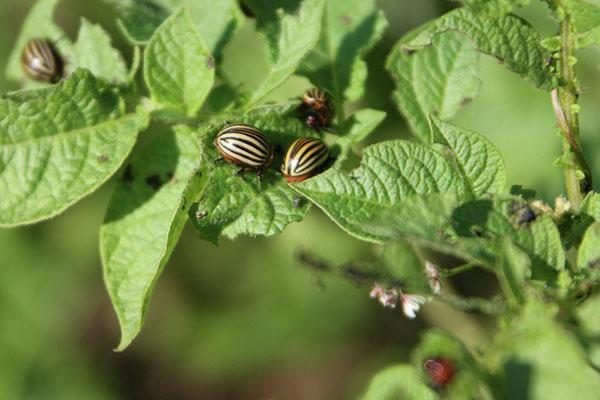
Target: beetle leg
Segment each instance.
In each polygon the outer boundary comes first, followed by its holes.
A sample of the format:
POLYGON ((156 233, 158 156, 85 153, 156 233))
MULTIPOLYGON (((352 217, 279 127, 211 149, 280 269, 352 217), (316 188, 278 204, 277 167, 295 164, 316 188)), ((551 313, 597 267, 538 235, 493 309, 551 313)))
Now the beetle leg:
POLYGON ((243 178, 243 173, 246 172, 246 168, 244 167, 240 167, 236 173, 236 176, 240 176, 238 177, 243 178))

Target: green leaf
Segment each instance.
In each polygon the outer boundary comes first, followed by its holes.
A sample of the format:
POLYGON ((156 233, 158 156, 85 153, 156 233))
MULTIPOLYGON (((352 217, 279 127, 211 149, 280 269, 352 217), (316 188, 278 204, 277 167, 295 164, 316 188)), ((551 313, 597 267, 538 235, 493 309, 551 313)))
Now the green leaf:
POLYGON ((581 204, 580 213, 588 216, 592 218, 596 221, 600 221, 600 194, 593 192, 589 193, 581 204))
POLYGON ((564 2, 566 10, 572 17, 573 26, 578 33, 584 33, 600 26, 600 4, 596 4, 585 0, 568 0, 564 2))
POLYGON ((527 0, 465 0, 463 1, 474 13, 487 13, 493 16, 497 16, 505 14, 517 7, 522 7, 527 5, 531 1, 527 0))
MULTIPOLYGON (((202 238, 218 245, 218 239, 221 234, 233 239, 241 235, 258 236, 271 236, 280 232, 290 223, 300 221, 304 218, 308 210, 308 203, 304 202, 300 207, 294 208, 294 201, 297 196, 285 183, 280 180, 278 175, 271 171, 267 172, 260 183, 251 173, 244 177, 237 176, 233 169, 221 167, 210 172, 207 190, 200 200, 190 211, 190 217, 202 238)), ((211 166, 205 165, 205 171, 211 166)))
POLYGON ((406 242, 400 241, 388 241, 382 246, 380 258, 381 261, 378 269, 385 279, 382 283, 387 282, 394 283, 395 286, 401 285, 402 289, 409 293, 432 294, 425 271, 425 266, 419 255, 413 246, 406 242))
POLYGON ((416 368, 423 368, 426 361, 435 358, 442 357, 450 361, 454 369, 455 374, 449 384, 444 388, 445 398, 456 399, 469 399, 478 398, 477 393, 481 394, 482 379, 479 379, 483 374, 475 359, 468 351, 465 346, 460 340, 446 332, 436 329, 431 329, 426 331, 417 347, 413 352, 411 357, 412 363, 416 368))
POLYGON ((386 66, 396 81, 396 89, 393 96, 400 110, 406 118, 417 138, 426 143, 431 143, 430 127, 428 119, 430 115, 436 115, 443 119, 451 118, 461 106, 477 96, 480 86, 478 64, 478 56, 473 41, 466 35, 456 31, 449 31, 433 36, 431 44, 417 51, 406 49, 403 43, 397 44, 389 57, 386 66))
POLYGON ((78 39, 74 46, 74 50, 73 62, 78 66, 90 70, 95 76, 103 78, 114 84, 118 84, 126 82, 128 73, 126 65, 120 53, 111 46, 111 38, 101 26, 92 24, 82 17, 78 39))
POLYGON ((357 100, 363 95, 365 82, 367 77, 367 66, 363 59, 365 55, 382 36, 387 24, 383 11, 378 10, 373 0, 330 0, 326 2, 323 19, 322 33, 316 47, 303 62, 298 73, 305 76, 317 87, 327 89, 332 93, 334 102, 341 106, 344 102, 357 100))
POLYGON ((529 227, 524 230, 517 229, 512 232, 514 236, 512 238, 521 248, 527 252, 532 259, 532 269, 535 277, 541 273, 541 267, 544 266, 556 271, 560 271, 564 269, 565 263, 565 253, 560 238, 560 234, 556 225, 550 216, 545 215, 537 218, 529 227))
POLYGON ((584 235, 578 251, 577 260, 577 266, 578 270, 583 271, 596 266, 600 266, 600 222, 595 222, 589 226, 584 235))
POLYGON ((163 23, 165 19, 169 16, 170 12, 161 5, 149 0, 104 0, 116 6, 120 15, 117 21, 118 25, 126 39, 133 45, 143 46, 147 44, 157 28, 163 23))
POLYGON ((505 291, 511 293, 516 303, 521 304, 525 302, 525 282, 531 275, 531 262, 526 254, 514 244, 506 237, 502 238, 500 247, 501 251, 498 262, 499 267, 502 272, 503 280, 500 282, 506 287, 505 291))
POLYGON ((195 27, 185 6, 170 17, 156 30, 145 51, 144 58, 144 77, 154 100, 167 106, 181 110, 191 116, 198 111, 208 94, 214 82, 214 62, 208 48, 200 34, 195 27))
MULTIPOLYGON (((517 217, 511 210, 519 200, 503 197, 492 199, 470 201, 457 207, 456 196, 449 194, 409 195, 394 206, 379 209, 361 220, 357 227, 350 227, 366 236, 380 240, 401 239, 492 268, 497 268, 497 260, 503 250, 498 244, 498 238, 507 237, 531 257, 534 279, 550 280, 556 278, 556 271, 564 270, 565 256, 558 229, 549 215, 539 216, 529 223, 517 224, 517 217)), ((359 208, 365 214, 366 206, 359 208)), ((352 223, 356 220, 348 218, 352 223)))
POLYGON ((273 59, 277 58, 278 50, 277 45, 281 30, 281 16, 285 14, 297 14, 302 0, 244 0, 244 4, 254 13, 256 21, 256 29, 261 32, 266 39, 273 59))
POLYGON ((580 306, 576 310, 576 315, 580 325, 585 333, 595 338, 596 341, 600 342, 600 313, 597 311, 600 310, 600 294, 596 294, 588 299, 580 306))
POLYGON ((235 0, 221 0, 217 1, 207 0, 104 0, 116 5, 120 12, 118 23, 125 36, 134 45, 146 45, 156 30, 164 21, 170 15, 183 6, 187 6, 193 21, 214 56, 219 58, 223 47, 237 29, 242 25, 244 18, 235 0))
MULTIPOLYGON (((220 156, 213 143, 214 138, 224 123, 218 123, 202 127, 202 172, 208 180, 207 187, 199 201, 190 211, 190 217, 201 238, 217 244, 219 236, 223 234, 232 239, 242 235, 254 236, 258 235, 269 236, 280 232, 290 223, 302 220, 307 213, 309 205, 307 201, 302 201, 298 207, 294 207, 295 199, 300 197, 288 185, 277 170, 280 164, 276 162, 264 173, 261 182, 252 171, 238 176, 239 167, 220 161, 220 156)), ((286 149, 298 137, 313 137, 317 134, 306 127, 296 116, 294 105, 275 106, 264 106, 241 116, 231 116, 229 120, 254 126, 264 132, 276 148, 286 149)))
POLYGON ((20 66, 20 59, 22 51, 28 41, 34 38, 45 38, 53 42, 62 56, 69 59, 72 52, 72 45, 64 33, 54 22, 53 18, 54 10, 59 0, 39 0, 34 5, 22 25, 21 31, 18 38, 15 42, 15 46, 9 60, 7 70, 7 78, 14 80, 23 80, 26 78, 20 66))
POLYGON ((468 367, 476 362, 460 340, 448 333, 438 329, 431 329, 425 332, 420 342, 414 351, 411 357, 414 365, 422 366, 426 360, 435 357, 446 357, 453 361, 457 368, 468 367))
POLYGON ((374 216, 381 215, 387 210, 399 204, 407 195, 434 193, 454 191, 459 183, 458 178, 442 155, 427 147, 410 141, 395 140, 381 143, 367 147, 363 152, 363 158, 360 166, 348 174, 334 168, 309 180, 293 185, 296 190, 307 197, 324 211, 333 221, 350 234, 364 240, 377 241, 384 239, 382 235, 371 232, 366 225, 371 222, 374 216))
POLYGON ((560 51, 562 45, 561 43, 561 39, 559 35, 548 37, 541 41, 541 45, 546 49, 553 52, 557 52, 560 51))
POLYGON ((434 140, 448 147, 454 158, 459 173, 462 177, 468 191, 478 198, 488 194, 503 193, 506 183, 506 170, 504 160, 497 148, 486 138, 474 132, 445 123, 432 116, 434 140))
POLYGON ((143 149, 126 169, 123 177, 115 189, 100 233, 101 251, 105 281, 121 327, 121 339, 117 350, 124 350, 140 331, 154 286, 176 244, 186 221, 190 205, 198 196, 204 181, 196 177, 201 160, 197 137, 188 127, 178 126, 174 130, 165 132, 143 149))
POLYGON ((511 71, 519 75, 540 89, 549 90, 555 87, 550 69, 545 60, 551 55, 542 47, 538 32, 526 21, 512 14, 497 16, 472 12, 467 8, 461 8, 450 12, 439 18, 411 32, 401 39, 396 48, 417 49, 430 43, 434 35, 438 32, 450 30, 459 31, 469 36, 474 42, 476 47, 480 52, 493 56, 506 66, 511 71))
POLYGON ((577 38, 577 48, 584 48, 593 45, 600 46, 600 26, 593 29, 582 34, 579 34, 577 38))
POLYGON ((385 240, 392 239, 402 239, 419 240, 431 243, 446 242, 444 228, 449 224, 454 210, 457 205, 457 196, 453 193, 427 194, 410 195, 394 206, 383 210, 383 213, 377 214, 369 222, 365 223, 364 228, 385 240))
POLYGON ((370 221, 364 223, 362 229, 383 240, 403 240, 472 262, 494 268, 496 263, 496 247, 494 243, 479 237, 466 237, 457 235, 453 228, 453 214, 458 203, 457 196, 452 193, 444 193, 440 194, 410 195, 394 206, 373 217, 370 221))
POLYGON ((600 374, 589 365, 584 352, 577 339, 554 320, 552 312, 540 303, 532 301, 522 309, 522 313, 508 325, 489 348, 488 358, 499 382, 506 392, 500 398, 522 398, 525 394, 528 400, 594 399, 600 392, 600 374))
POLYGON ((146 114, 125 114, 122 100, 85 70, 78 70, 67 80, 50 88, 29 92, 23 92, 22 97, 0 99, 0 194, 0 226, 11 226, 36 222, 56 215, 78 200, 94 191, 116 171, 130 152, 136 141, 137 133, 144 129, 148 122, 146 114))
POLYGON ((526 209, 527 205, 517 198, 510 198, 500 197, 492 200, 479 200, 466 203, 457 208, 453 215, 453 226, 458 236, 467 238, 488 237, 492 238, 506 236, 528 254, 532 260, 533 279, 550 279, 554 271, 564 270, 565 260, 565 255, 558 229, 550 216, 546 215, 537 216, 531 223, 519 222, 519 210, 526 209))
POLYGON ((217 1, 211 0, 175 0, 174 4, 186 4, 190 12, 192 19, 211 50, 211 52, 217 59, 220 59, 222 50, 225 45, 233 35, 243 24, 245 20, 236 0, 221 0, 217 1))
POLYGON ((324 5, 324 0, 304 0, 300 7, 297 15, 285 15, 280 18, 280 30, 276 50, 272 52, 276 55, 266 78, 254 92, 250 100, 250 104, 255 104, 273 90, 280 86, 289 76, 293 74, 302 60, 315 46, 319 38, 321 30, 321 23, 324 5))
POLYGON ((336 165, 342 165, 347 159, 352 149, 352 146, 363 141, 369 135, 373 132, 386 117, 386 113, 382 111, 371 109, 361 109, 350 117, 346 124, 348 128, 344 130, 343 135, 337 140, 336 145, 339 149, 339 153, 336 159, 336 165))
POLYGON ((364 395, 363 394, 360 400, 434 400, 439 398, 432 389, 431 389, 422 381, 421 376, 416 369, 409 365, 403 364, 386 368, 373 377, 364 395))
POLYGON ((223 114, 234 108, 236 103, 239 100, 240 94, 235 88, 227 84, 223 83, 222 84, 216 85, 210 92, 203 106, 203 112, 210 114, 223 114))

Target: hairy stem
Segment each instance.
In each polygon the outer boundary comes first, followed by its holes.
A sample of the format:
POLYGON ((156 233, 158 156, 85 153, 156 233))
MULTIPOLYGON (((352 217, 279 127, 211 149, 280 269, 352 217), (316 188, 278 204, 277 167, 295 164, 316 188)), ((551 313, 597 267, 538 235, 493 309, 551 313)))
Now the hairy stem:
POLYGON ((579 127, 578 90, 574 65, 575 35, 572 25, 571 16, 562 5, 562 0, 557 0, 556 5, 564 10, 565 14, 560 23, 561 52, 559 62, 559 88, 552 90, 552 103, 559 127, 565 139, 563 146, 565 154, 569 160, 565 172, 566 185, 568 197, 574 208, 578 209, 584 197, 592 188, 592 175, 580 145, 579 127))
POLYGON ((477 266, 477 264, 473 262, 468 262, 468 263, 458 266, 448 270, 440 271, 443 277, 445 278, 450 277, 469 270, 477 266))
POLYGON ((495 300, 490 300, 478 298, 464 298, 450 294, 446 294, 435 297, 440 301, 445 303, 456 309, 468 312, 474 312, 489 315, 500 315, 504 310, 504 305, 502 302, 495 300))

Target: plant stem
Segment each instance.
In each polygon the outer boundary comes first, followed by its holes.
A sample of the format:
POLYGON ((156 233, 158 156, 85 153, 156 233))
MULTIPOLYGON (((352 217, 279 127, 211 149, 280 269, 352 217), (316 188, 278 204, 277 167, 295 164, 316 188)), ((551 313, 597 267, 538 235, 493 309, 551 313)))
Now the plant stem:
POLYGON ((476 298, 464 298, 449 294, 445 294, 435 297, 438 300, 447 304, 456 309, 468 312, 476 312, 487 315, 500 315, 504 310, 504 304, 498 301, 476 298))
POLYGON ((476 266, 477 266, 477 264, 473 262, 469 262, 467 263, 459 266, 442 272, 442 277, 445 278, 453 276, 471 269, 476 266))
POLYGON ((573 206, 577 210, 586 194, 592 190, 592 175, 580 145, 578 98, 578 89, 574 65, 575 35, 572 24, 571 17, 566 8, 562 6, 562 0, 557 0, 556 5, 564 11, 564 16, 560 22, 560 30, 561 50, 559 64, 560 73, 559 80, 559 88, 552 90, 552 103, 559 127, 565 139, 563 146, 565 154, 570 156, 569 164, 565 170, 565 178, 568 197, 573 206))

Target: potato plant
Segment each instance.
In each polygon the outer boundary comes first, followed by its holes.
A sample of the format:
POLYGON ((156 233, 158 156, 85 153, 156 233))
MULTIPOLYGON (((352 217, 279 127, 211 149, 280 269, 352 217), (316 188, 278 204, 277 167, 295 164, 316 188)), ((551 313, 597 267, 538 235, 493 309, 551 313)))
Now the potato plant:
POLYGON ((218 0, 105 0, 119 12, 118 27, 130 47, 126 57, 113 46, 106 30, 82 18, 76 41, 69 39, 52 17, 59 0, 38 0, 26 18, 7 67, 8 78, 21 82, 23 89, 0 97, 0 226, 9 228, 51 219, 113 178, 117 182, 100 229, 100 249, 105 283, 122 331, 117 351, 127 348, 140 332, 155 285, 187 222, 195 227, 199 239, 218 244, 220 237, 275 236, 291 223, 300 222, 315 205, 350 236, 375 244, 374 258, 337 266, 306 252, 298 257, 309 267, 364 285, 364 294, 412 318, 427 301, 443 301, 459 309, 491 315, 497 327, 489 347, 472 350, 443 330, 432 327, 413 351, 411 363, 394 365, 377 374, 363 393, 363 399, 595 399, 600 395, 600 293, 600 194, 593 192, 593 179, 580 136, 578 96, 583 89, 576 72, 577 49, 600 44, 600 4, 594 0, 545 0, 548 10, 559 24, 557 34, 543 39, 530 22, 512 13, 530 0, 464 0, 446 14, 403 35, 387 58, 384 71, 368 71, 364 58, 387 30, 386 18, 374 0, 218 0), (564 172, 566 197, 556 192, 556 202, 549 205, 507 178, 502 154, 487 137, 452 123, 452 117, 478 95, 482 83, 478 64, 482 54, 496 58, 504 67, 546 94, 565 146, 556 163, 564 172), (244 91, 223 72, 223 47, 249 18, 269 45, 271 65, 262 83, 244 91), (229 124, 248 124, 263 133, 273 145, 274 161, 259 178, 223 161, 213 142, 218 132, 229 124), (389 74, 395 82, 393 99, 414 137, 361 145, 386 117, 386 112, 364 107, 363 96, 368 74, 389 74), (299 98, 273 103, 268 97, 295 74, 328 93, 336 113, 331 128, 312 130, 299 114, 299 98), (325 171, 297 182, 287 182, 279 169, 286 150, 298 138, 321 138, 328 144, 331 159, 325 171), (58 83, 35 81, 23 68, 23 51, 34 38, 51 42, 62 66, 58 83), (500 289, 496 299, 460 298, 444 291, 446 280, 452 275, 469 273, 480 268, 495 276, 500 289), (437 260, 456 260, 451 268, 437 260))

